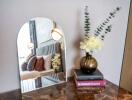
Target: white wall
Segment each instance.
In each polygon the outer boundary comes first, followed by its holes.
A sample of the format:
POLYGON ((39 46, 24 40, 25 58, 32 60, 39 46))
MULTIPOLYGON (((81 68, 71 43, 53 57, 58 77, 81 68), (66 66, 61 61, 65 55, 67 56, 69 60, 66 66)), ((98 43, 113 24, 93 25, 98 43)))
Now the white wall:
POLYGON ((126 33, 127 24, 128 12, 130 0, 99 0, 101 1, 95 0, 87 0, 87 2, 84 0, 30 0, 1 0, 0 3, 0 92, 10 91, 11 90, 16 89, 20 87, 19 82, 18 60, 17 59, 17 48, 16 43, 17 35, 22 25, 30 19, 34 17, 47 17, 56 21, 62 28, 65 33, 67 50, 67 57, 66 61, 68 76, 70 76, 70 72, 71 68, 75 66, 75 62, 78 59, 74 60, 77 55, 77 51, 74 45, 75 42, 82 33, 80 30, 82 30, 79 24, 80 16, 81 18, 79 11, 85 7, 83 6, 87 3, 89 7, 89 11, 91 15, 91 20, 93 28, 97 26, 108 14, 109 10, 110 11, 117 6, 122 6, 123 9, 121 11, 114 20, 112 32, 108 35, 106 39, 105 44, 102 50, 95 54, 99 63, 99 68, 103 73, 106 79, 107 79, 117 84, 119 83, 120 74, 123 54, 124 44, 126 33))

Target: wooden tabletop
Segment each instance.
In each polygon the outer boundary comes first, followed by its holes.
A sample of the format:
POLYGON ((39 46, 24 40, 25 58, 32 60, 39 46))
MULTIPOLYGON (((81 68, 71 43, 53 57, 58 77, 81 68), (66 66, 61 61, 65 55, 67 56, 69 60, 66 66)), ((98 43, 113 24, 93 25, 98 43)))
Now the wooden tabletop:
POLYGON ((28 93, 26 93, 22 95, 20 94, 20 90, 15 90, 17 91, 1 94, 0 95, 0 100, 22 100, 20 99, 25 100, 132 100, 132 94, 129 92, 121 88, 120 88, 117 86, 108 81, 107 82, 105 90, 102 93, 98 94, 78 94, 76 90, 76 88, 72 77, 67 83, 65 83, 58 85, 51 86, 46 88, 42 88, 28 93))

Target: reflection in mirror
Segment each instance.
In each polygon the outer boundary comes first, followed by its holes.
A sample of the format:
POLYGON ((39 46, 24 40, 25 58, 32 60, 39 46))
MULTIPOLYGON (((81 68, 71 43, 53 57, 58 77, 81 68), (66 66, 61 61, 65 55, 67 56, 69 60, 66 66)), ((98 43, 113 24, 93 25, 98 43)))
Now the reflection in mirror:
POLYGON ((38 17, 33 19, 23 25, 19 32, 17 40, 18 54, 19 65, 21 84, 21 92, 23 93, 35 90, 44 87, 50 86, 55 84, 64 83, 66 78, 65 73, 65 40, 64 35, 61 29, 57 24, 56 22, 46 18, 42 18, 38 17))

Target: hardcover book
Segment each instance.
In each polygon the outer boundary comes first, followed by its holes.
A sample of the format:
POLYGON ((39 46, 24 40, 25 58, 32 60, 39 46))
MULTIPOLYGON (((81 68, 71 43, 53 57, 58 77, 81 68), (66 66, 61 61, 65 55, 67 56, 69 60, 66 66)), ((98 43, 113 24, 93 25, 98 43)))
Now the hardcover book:
POLYGON ((104 91, 104 89, 99 89, 101 90, 82 90, 84 91, 78 90, 77 93, 80 94, 98 94, 104 91))
POLYGON ((86 94, 84 93, 89 94, 97 94, 103 92, 105 89, 105 87, 78 87, 76 88, 77 92, 77 93, 82 94, 86 94))
POLYGON ((86 91, 84 90, 89 91, 95 91, 98 90, 96 91, 102 90, 106 89, 104 88, 106 87, 77 87, 76 89, 79 91, 86 91))
POLYGON ((90 81, 92 80, 88 81, 79 81, 75 80, 76 85, 77 87, 86 86, 94 86, 98 87, 96 86, 104 87, 106 85, 106 81, 104 80, 94 80, 90 81))
POLYGON ((79 69, 74 69, 74 75, 77 81, 78 80, 82 81, 81 80, 83 81, 86 80, 103 80, 103 74, 97 69, 94 73, 90 74, 86 74, 84 73, 79 69))

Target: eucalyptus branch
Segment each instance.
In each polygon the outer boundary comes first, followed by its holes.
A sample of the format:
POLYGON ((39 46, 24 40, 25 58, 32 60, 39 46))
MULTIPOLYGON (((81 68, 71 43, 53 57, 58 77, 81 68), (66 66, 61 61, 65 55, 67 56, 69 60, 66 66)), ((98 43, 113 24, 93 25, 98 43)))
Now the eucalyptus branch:
POLYGON ((87 38, 90 31, 90 21, 88 9, 88 6, 85 6, 85 14, 84 12, 85 16, 85 23, 84 21, 85 25, 84 27, 85 31, 85 36, 87 36, 87 38))
POLYGON ((100 35, 100 39, 103 40, 104 40, 106 33, 107 35, 110 31, 111 33, 112 27, 112 25, 108 25, 105 29, 105 32, 104 33, 100 35))
POLYGON ((85 39, 84 37, 83 41, 80 42, 80 48, 84 50, 86 51, 84 52, 87 52, 96 51, 101 49, 103 45, 102 43, 107 33, 108 35, 109 31, 110 33, 112 29, 112 25, 108 23, 115 17, 115 16, 117 12, 122 8, 120 7, 118 7, 111 12, 110 12, 108 16, 95 30, 93 34, 93 35, 90 36, 90 20, 89 22, 90 18, 89 20, 88 6, 85 6, 85 22, 84 20, 85 26, 84 25, 85 33, 85 39))
POLYGON ((101 33, 105 28, 109 22, 113 19, 118 11, 120 11, 121 7, 116 7, 118 8, 114 9, 114 11, 109 13, 109 16, 103 21, 104 22, 100 24, 96 29, 94 35, 97 36, 100 34, 101 34, 101 33))

